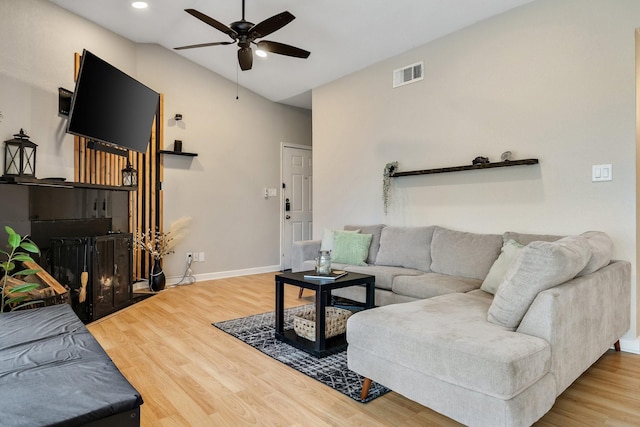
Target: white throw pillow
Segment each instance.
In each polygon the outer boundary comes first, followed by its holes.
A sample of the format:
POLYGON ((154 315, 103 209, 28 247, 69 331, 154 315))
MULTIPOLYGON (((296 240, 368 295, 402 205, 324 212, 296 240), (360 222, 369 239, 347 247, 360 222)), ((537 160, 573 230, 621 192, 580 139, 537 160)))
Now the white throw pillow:
POLYGON ((512 239, 509 239, 503 246, 500 254, 497 260, 495 261, 483 282, 480 289, 491 294, 495 294, 505 277, 509 267, 519 254, 524 246, 512 239))

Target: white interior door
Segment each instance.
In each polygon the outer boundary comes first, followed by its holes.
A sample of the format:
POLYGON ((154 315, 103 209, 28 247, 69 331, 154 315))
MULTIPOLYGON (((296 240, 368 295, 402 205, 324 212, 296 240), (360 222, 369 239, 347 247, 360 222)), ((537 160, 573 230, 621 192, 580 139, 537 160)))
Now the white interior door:
POLYGON ((292 244, 297 241, 311 239, 312 233, 312 147, 283 144, 282 155, 282 170, 283 186, 281 194, 282 229, 282 255, 281 266, 283 270, 291 268, 291 252, 292 244))

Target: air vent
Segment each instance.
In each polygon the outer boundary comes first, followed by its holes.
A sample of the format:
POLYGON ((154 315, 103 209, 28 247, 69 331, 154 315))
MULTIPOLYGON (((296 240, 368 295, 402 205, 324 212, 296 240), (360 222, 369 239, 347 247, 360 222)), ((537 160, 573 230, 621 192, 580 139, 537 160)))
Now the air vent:
POLYGON ((423 62, 419 62, 399 69, 394 70, 393 75, 393 88, 416 82, 423 79, 423 62))

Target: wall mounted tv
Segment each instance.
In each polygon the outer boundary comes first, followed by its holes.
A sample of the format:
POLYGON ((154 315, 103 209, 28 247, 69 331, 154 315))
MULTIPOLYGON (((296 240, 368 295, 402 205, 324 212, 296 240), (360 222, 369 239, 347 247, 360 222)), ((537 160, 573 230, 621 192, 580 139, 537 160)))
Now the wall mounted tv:
POLYGON ((104 143, 113 144, 124 148, 145 153, 150 139, 153 122, 159 104, 159 94, 85 49, 83 52, 79 72, 71 102, 71 108, 66 132, 104 143))

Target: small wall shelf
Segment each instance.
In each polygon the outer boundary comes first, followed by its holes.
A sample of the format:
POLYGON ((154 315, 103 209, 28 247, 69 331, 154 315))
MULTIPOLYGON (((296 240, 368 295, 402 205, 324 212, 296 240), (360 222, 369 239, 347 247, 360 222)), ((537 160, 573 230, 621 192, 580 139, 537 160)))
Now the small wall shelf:
POLYGON ((401 172, 394 172, 391 176, 395 178, 396 177, 432 174, 454 172, 463 171, 484 169, 506 167, 525 165, 534 165, 539 163, 539 160, 535 158, 529 159, 517 160, 471 165, 459 166, 440 168, 421 170, 401 172))
POLYGON ((183 152, 179 152, 168 150, 159 150, 159 153, 162 154, 166 154, 177 155, 181 156, 194 157, 198 155, 197 153, 183 152))

